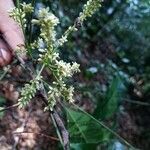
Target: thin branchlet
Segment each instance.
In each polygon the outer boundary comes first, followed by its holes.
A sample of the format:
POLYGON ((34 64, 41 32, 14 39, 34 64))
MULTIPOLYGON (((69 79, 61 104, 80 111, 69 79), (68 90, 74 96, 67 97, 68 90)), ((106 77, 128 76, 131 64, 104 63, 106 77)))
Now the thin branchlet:
POLYGON ((87 20, 87 18, 92 17, 92 16, 101 6, 101 4, 103 0, 88 0, 86 4, 83 6, 83 10, 79 15, 75 21, 74 25, 73 25, 69 27, 58 41, 57 43, 57 47, 64 45, 65 42, 66 44, 69 35, 73 32, 76 31, 82 26, 83 22, 87 20))

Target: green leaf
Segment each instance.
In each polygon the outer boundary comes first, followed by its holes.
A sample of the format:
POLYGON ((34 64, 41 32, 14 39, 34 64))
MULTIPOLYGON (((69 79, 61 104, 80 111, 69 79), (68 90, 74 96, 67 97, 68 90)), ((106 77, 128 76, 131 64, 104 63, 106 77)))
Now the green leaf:
POLYGON ((0 106, 5 103, 5 98, 1 96, 0 97, 0 106))
POLYGON ((73 110, 69 108, 65 108, 67 112, 68 128, 69 133, 70 133, 71 142, 74 143, 97 143, 109 140, 110 136, 110 132, 109 132, 105 129, 97 122, 92 118, 92 116, 86 114, 78 110, 78 111, 73 110))
POLYGON ((4 111, 1 111, 2 108, 3 110, 3 107, 0 107, 0 120, 3 116, 4 115, 4 111))
POLYGON ((119 77, 116 77, 112 82, 110 87, 108 91, 108 94, 106 94, 106 99, 107 103, 104 108, 105 110, 105 118, 107 118, 113 116, 115 112, 116 112, 118 108, 118 104, 121 97, 125 91, 125 87, 124 87, 123 83, 119 77))
MULTIPOLYGON (((0 97, 0 109, 3 107, 1 107, 5 102, 5 98, 1 96, 0 97)), ((4 110, 3 112, 0 112, 0 118, 2 118, 4 114, 4 110)))
POLYGON ((70 144, 71 150, 96 150, 97 148, 97 144, 89 144, 79 143, 75 144, 77 143, 72 143, 70 144))
POLYGON ((116 77, 112 82, 107 92, 106 91, 106 96, 103 98, 98 99, 98 102, 97 107, 94 112, 94 115, 96 118, 104 120, 114 116, 113 115, 118 111, 119 100, 120 102, 121 97, 123 94, 125 90, 125 88, 120 78, 118 77, 116 77))
POLYGON ((97 144, 100 142, 105 142, 110 141, 111 136, 113 135, 123 142, 125 145, 133 149, 135 149, 134 147, 123 138, 117 134, 117 133, 112 130, 102 122, 96 119, 92 116, 86 112, 84 111, 76 105, 74 105, 77 110, 74 110, 70 108, 64 107, 67 113, 68 126, 68 130, 70 135, 70 142, 73 143, 91 144, 97 144))

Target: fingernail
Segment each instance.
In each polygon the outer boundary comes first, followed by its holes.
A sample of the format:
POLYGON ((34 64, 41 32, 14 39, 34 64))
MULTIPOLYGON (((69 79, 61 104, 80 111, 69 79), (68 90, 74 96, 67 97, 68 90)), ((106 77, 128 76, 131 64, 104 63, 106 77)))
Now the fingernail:
POLYGON ((10 62, 12 58, 11 53, 3 48, 0 48, 0 67, 2 67, 10 63, 10 62))

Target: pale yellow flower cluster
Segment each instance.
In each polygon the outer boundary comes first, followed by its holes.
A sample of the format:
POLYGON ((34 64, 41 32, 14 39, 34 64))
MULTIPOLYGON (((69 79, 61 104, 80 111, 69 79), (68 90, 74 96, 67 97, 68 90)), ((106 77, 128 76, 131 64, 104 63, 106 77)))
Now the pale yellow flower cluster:
MULTIPOLYGON (((50 84, 46 83, 46 87, 48 85, 47 89, 48 89, 47 93, 48 99, 48 106, 46 110, 48 109, 53 110, 53 108, 56 104, 58 100, 62 98, 71 103, 74 101, 73 98, 74 87, 72 86, 68 86, 66 83, 66 79, 70 78, 74 75, 72 74, 79 72, 79 66, 80 65, 75 62, 69 63, 64 61, 60 58, 58 50, 59 46, 61 46, 66 42, 67 42, 68 35, 74 31, 78 30, 77 24, 79 24, 83 22, 87 17, 91 17, 94 13, 101 5, 101 1, 103 0, 88 0, 87 4, 85 4, 82 13, 79 14, 78 21, 74 25, 69 27, 67 31, 62 36, 62 38, 58 39, 56 37, 56 32, 55 28, 59 23, 59 19, 51 12, 50 12, 49 8, 41 8, 38 12, 36 18, 37 19, 32 19, 32 26, 36 25, 40 28, 40 32, 39 36, 35 42, 30 45, 33 49, 38 49, 38 53, 39 59, 38 57, 39 64, 37 65, 41 66, 42 64, 42 69, 38 73, 38 74, 34 79, 30 81, 30 84, 26 84, 24 88, 21 91, 21 98, 19 99, 19 103, 20 107, 27 105, 31 98, 32 99, 35 95, 37 90, 41 89, 40 88, 41 83, 45 84, 45 82, 43 78, 42 80, 41 73, 42 71, 45 67, 50 70, 52 75, 53 75, 54 81, 50 84)), ((32 13, 34 9, 33 8, 30 4, 23 4, 22 3, 21 8, 14 8, 10 14, 11 18, 12 16, 24 29, 26 26, 26 14, 32 13)))
POLYGON ((18 23, 22 28, 26 28, 26 20, 27 22, 26 18, 26 14, 32 13, 34 9, 31 4, 29 4, 23 3, 22 5, 21 3, 21 8, 20 9, 18 8, 13 8, 9 13, 10 17, 12 17, 17 23, 18 21, 18 23))

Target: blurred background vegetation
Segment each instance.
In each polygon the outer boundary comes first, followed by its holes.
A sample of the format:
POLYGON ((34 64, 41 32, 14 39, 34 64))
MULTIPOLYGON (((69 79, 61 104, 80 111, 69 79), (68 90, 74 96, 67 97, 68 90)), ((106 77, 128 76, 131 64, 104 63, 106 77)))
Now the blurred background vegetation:
MULTIPOLYGON (((135 147, 141 149, 146 150, 150 150, 150 99, 150 60, 150 0, 104 0, 102 7, 94 16, 84 23, 81 29, 76 33, 69 37, 69 41, 64 47, 60 49, 61 57, 67 61, 76 61, 81 64, 81 73, 77 75, 69 82, 75 84, 76 90, 75 97, 77 105, 89 113, 98 120, 106 124, 110 128, 117 133, 135 147)), ((71 150, 92 150, 96 149, 117 150, 123 150, 128 149, 125 144, 107 130, 100 126, 91 118, 82 112, 66 108, 67 112, 68 128, 71 138, 71 150), (76 124, 76 127, 72 127, 71 123, 76 124), (87 123, 85 127, 82 122, 87 123)), ((60 24, 57 28, 57 33, 59 37, 64 33, 68 26, 73 24, 86 1, 87 0, 36 0, 36 9, 47 6, 49 6, 51 11, 60 19, 60 24)))

